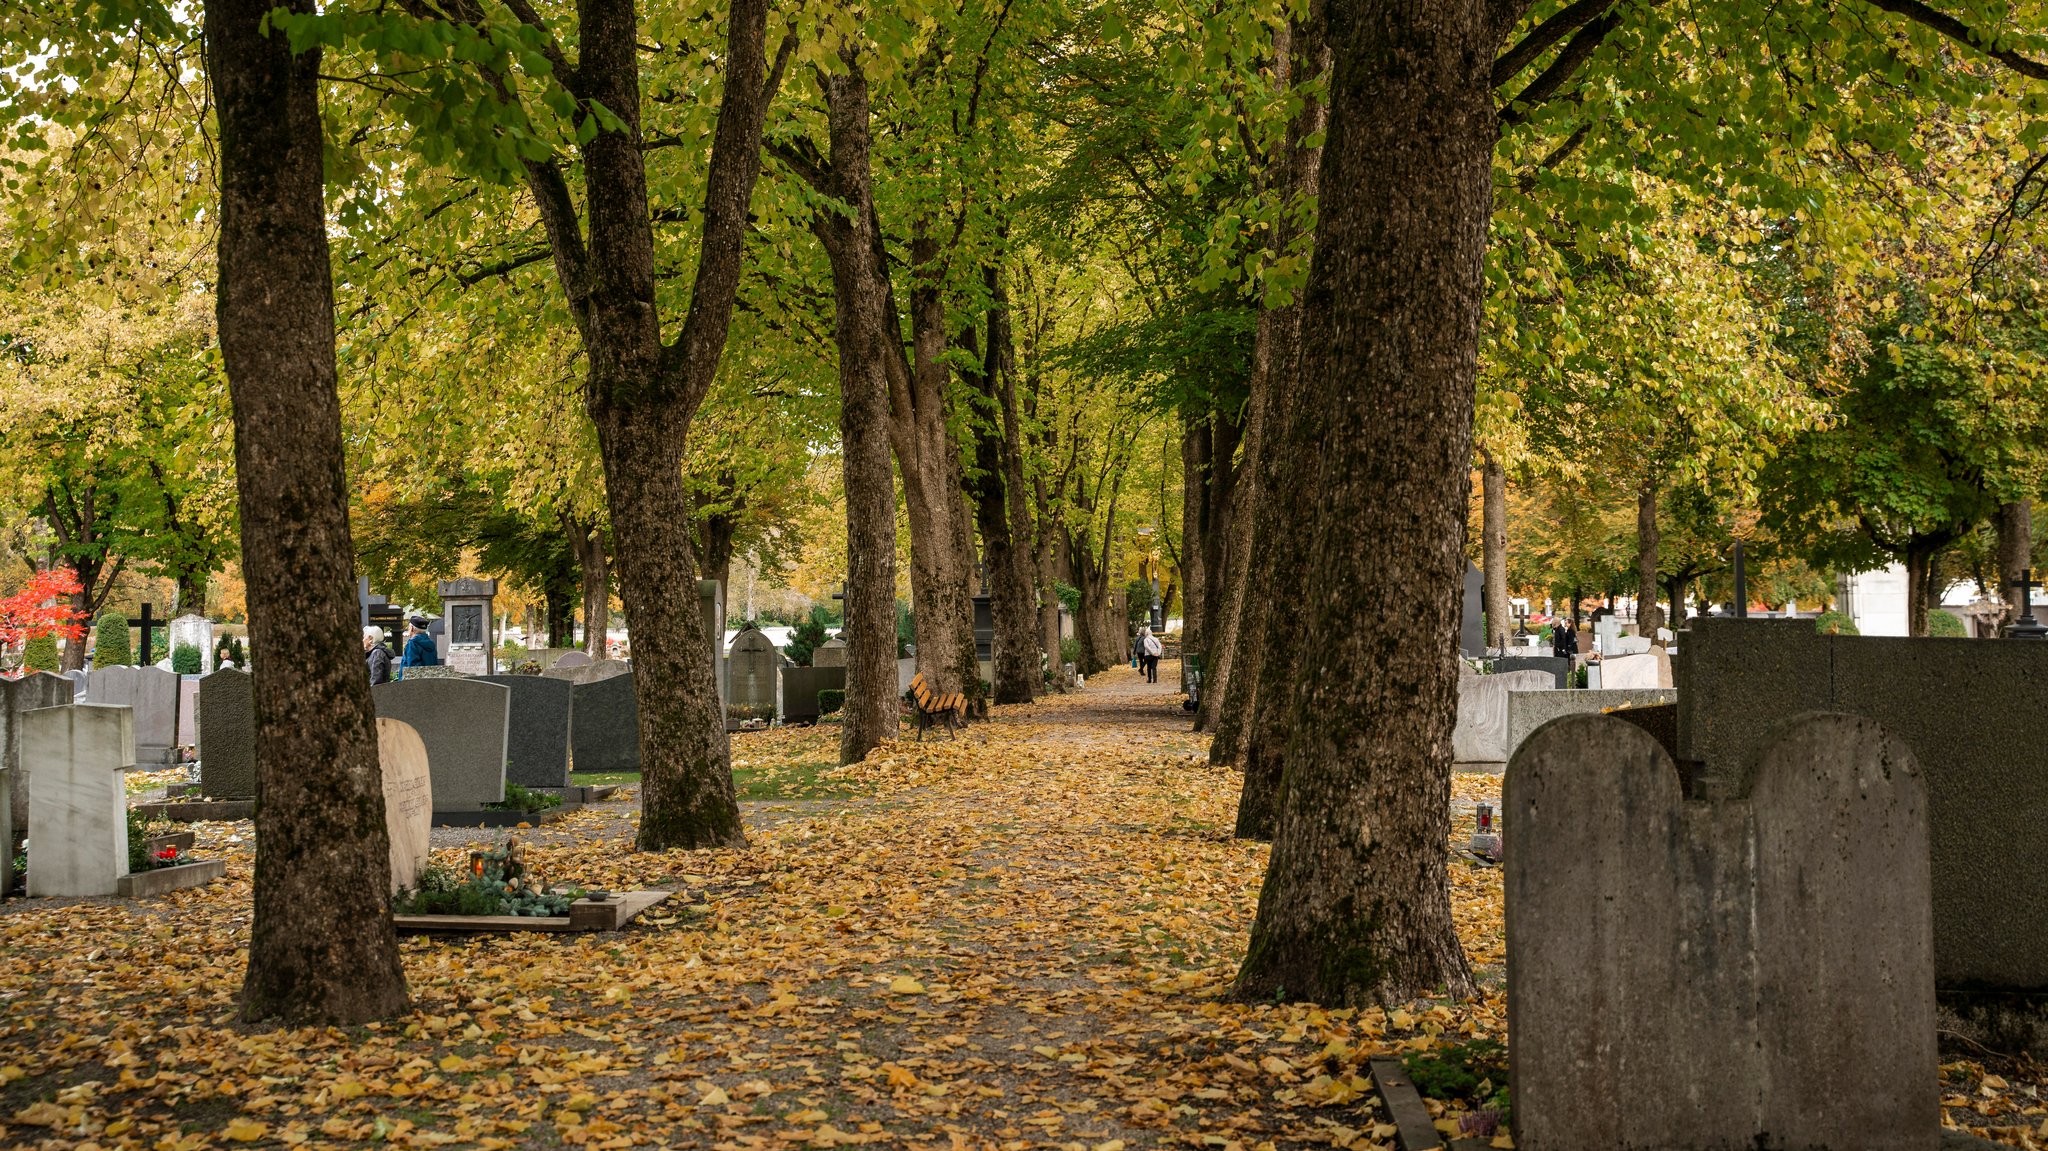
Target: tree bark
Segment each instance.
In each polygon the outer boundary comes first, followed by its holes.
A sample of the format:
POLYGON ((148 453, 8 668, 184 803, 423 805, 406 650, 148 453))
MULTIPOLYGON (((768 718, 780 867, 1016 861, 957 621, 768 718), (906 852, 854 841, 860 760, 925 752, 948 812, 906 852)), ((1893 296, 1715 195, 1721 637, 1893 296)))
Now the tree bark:
POLYGON ((2009 626, 2022 612, 2021 594, 2016 585, 2024 572, 2031 568, 2031 499, 2000 504, 1996 516, 1998 547, 1999 596, 2008 606, 2001 622, 2009 626))
POLYGON ((1194 723, 1196 731, 1211 730, 1228 688, 1238 617, 1237 585, 1242 582, 1241 554, 1249 546, 1248 531, 1241 540, 1236 514, 1239 502, 1241 464, 1236 457, 1246 429, 1243 415, 1229 416, 1219 410, 1207 417, 1210 437, 1209 465, 1204 484, 1203 569, 1204 577, 1204 676, 1194 723))
POLYGON ((729 9, 725 83, 707 173, 698 264, 681 333, 665 346, 654 288, 654 250, 641 135, 637 13, 634 0, 585 0, 577 6, 579 57, 574 81, 579 99, 601 103, 622 121, 618 130, 600 129, 581 149, 585 227, 556 161, 528 163, 528 176, 559 279, 588 356, 584 402, 598 433, 610 507, 614 556, 631 643, 643 774, 639 850, 744 845, 713 664, 714 640, 702 626, 689 528, 693 505, 679 470, 691 421, 716 376, 736 296, 751 195, 759 170, 762 120, 794 42, 786 38, 771 73, 765 57, 766 0, 734 0, 729 9))
POLYGON ((1279 825, 1236 995, 1246 1000, 1303 999, 1331 1005, 1408 999, 1431 990, 1470 995, 1473 982, 1452 921, 1447 884, 1451 750, 1474 390, 1496 125, 1488 75, 1498 39, 1485 0, 1410 0, 1396 5, 1334 0, 1327 14, 1334 61, 1317 241, 1304 308, 1303 411, 1316 413, 1320 497, 1303 604, 1317 659, 1295 696, 1279 825))
MULTIPOLYGON (((45 491, 44 517, 56 541, 51 563, 71 567, 82 589, 72 597, 74 609, 86 620, 95 619, 109 597, 124 563, 117 557, 109 557, 107 536, 99 528, 103 510, 98 485, 89 482, 75 489, 67 482, 58 482, 45 491)), ((62 671, 77 671, 85 668, 86 643, 82 640, 65 642, 62 660, 62 671)))
POLYGON ((1662 613, 1658 605, 1658 582, 1657 573, 1660 555, 1659 531, 1657 519, 1657 481, 1653 475, 1645 479, 1638 492, 1637 549, 1637 634, 1655 641, 1655 632, 1662 624, 1662 613))
POLYGON ((971 485, 977 526, 981 536, 994 628, 991 692, 996 705, 1032 702, 1041 674, 1028 546, 1020 542, 1022 527, 1021 464, 1012 465, 1017 426, 1013 377, 1014 368, 1006 303, 998 269, 992 264, 985 270, 985 285, 991 301, 986 320, 987 334, 981 365, 973 380, 981 401, 974 427, 977 475, 971 485))
POLYGON ((1506 486, 1505 469, 1496 456, 1483 447, 1479 450, 1482 460, 1482 561, 1486 608, 1486 647, 1505 650, 1508 642, 1511 615, 1507 583, 1506 528, 1506 486))
POLYGON ((1909 543, 1904 557, 1908 580, 1907 596, 1909 636, 1922 637, 1929 635, 1929 613, 1935 605, 1935 591, 1932 578, 1935 557, 1946 541, 1936 541, 1927 537, 1919 537, 1909 543))
POLYGON ((1208 473, 1210 440, 1200 420, 1182 413, 1183 505, 1182 516, 1181 575, 1184 602, 1182 640, 1183 657, 1198 656, 1206 648, 1207 635, 1204 611, 1207 606, 1205 591, 1207 584, 1203 563, 1206 552, 1202 534, 1205 506, 1204 477, 1208 473))
MULTIPOLYGON (((243 1018, 301 1024, 354 1025, 403 1011, 409 998, 390 915, 389 847, 371 696, 362 668, 335 359, 332 286, 326 230, 317 47, 294 57, 283 34, 263 29, 276 0, 208 0, 204 14, 205 58, 218 116, 221 202, 216 317, 234 412, 238 493, 251 637, 256 652, 294 653, 255 664, 256 850, 253 921, 242 999, 243 1018)), ((311 12, 312 0, 288 0, 293 12, 311 12)))
MULTIPOLYGON (((1299 554, 1301 527, 1308 516, 1316 471, 1311 442, 1299 427, 1302 308, 1299 297, 1268 313, 1274 328, 1263 396, 1266 407, 1254 482, 1257 492, 1249 574, 1246 611, 1239 624, 1237 667, 1212 749, 1229 738, 1233 725, 1242 728, 1240 757, 1245 775, 1235 833, 1238 837, 1271 840, 1277 825, 1287 732, 1301 629, 1276 616, 1274 605, 1300 603, 1304 574, 1299 554)), ((1306 100, 1288 134, 1288 179, 1298 210, 1285 216, 1276 248, 1291 248, 1306 226, 1305 216, 1318 193, 1321 150, 1307 143, 1326 129, 1328 104, 1318 97, 1306 100)), ((1322 0, 1315 0, 1290 29, 1287 62, 1295 82, 1310 83, 1327 73, 1330 61, 1322 0)))
POLYGON ((873 213, 857 209, 871 200, 868 84, 857 57, 844 53, 845 73, 820 77, 827 105, 830 157, 816 175, 825 193, 856 211, 815 213, 811 226, 827 253, 834 280, 834 335, 839 357, 843 482, 847 506, 848 580, 841 636, 847 641, 848 673, 840 752, 842 763, 857 763, 899 727, 896 658, 896 503, 891 461, 890 389, 885 361, 902 356, 895 346, 895 319, 872 262, 880 246, 873 213))
POLYGON ((609 567, 602 530, 595 518, 564 517, 571 550, 577 562, 580 573, 582 612, 585 621, 583 649, 595 659, 604 659, 607 653, 607 634, 610 615, 609 567))

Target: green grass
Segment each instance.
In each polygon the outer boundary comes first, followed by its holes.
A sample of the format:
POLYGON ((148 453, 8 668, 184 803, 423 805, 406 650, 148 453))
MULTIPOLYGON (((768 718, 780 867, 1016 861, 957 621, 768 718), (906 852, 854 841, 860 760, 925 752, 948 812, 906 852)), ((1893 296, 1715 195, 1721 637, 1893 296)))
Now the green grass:
POLYGON ((642 780, 639 772, 571 772, 570 777, 571 785, 583 786, 624 785, 637 784, 642 780))
POLYGON ((837 768, 835 763, 819 762, 735 768, 734 777, 740 798, 744 800, 810 799, 846 797, 861 793, 857 786, 821 777, 824 773, 837 768))

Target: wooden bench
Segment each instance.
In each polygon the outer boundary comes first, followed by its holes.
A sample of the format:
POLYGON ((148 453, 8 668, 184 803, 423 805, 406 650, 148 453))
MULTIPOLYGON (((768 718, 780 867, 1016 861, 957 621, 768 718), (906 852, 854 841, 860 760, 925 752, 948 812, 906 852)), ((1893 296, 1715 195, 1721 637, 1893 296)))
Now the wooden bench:
POLYGON ((958 692, 942 694, 933 691, 921 671, 911 681, 910 692, 920 743, 925 732, 936 721, 944 724, 950 738, 956 738, 955 731, 963 723, 966 704, 964 695, 958 692))

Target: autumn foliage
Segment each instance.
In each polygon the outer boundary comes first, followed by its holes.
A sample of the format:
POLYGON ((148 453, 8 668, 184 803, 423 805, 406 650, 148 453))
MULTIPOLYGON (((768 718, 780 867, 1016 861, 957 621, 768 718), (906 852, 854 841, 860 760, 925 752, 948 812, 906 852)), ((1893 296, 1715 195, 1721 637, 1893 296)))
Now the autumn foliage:
POLYGON ((84 636, 83 613, 73 608, 71 597, 80 592, 80 584, 74 572, 68 567, 35 572, 21 590, 0 600, 0 646, 12 647, 42 636, 74 641, 84 636))

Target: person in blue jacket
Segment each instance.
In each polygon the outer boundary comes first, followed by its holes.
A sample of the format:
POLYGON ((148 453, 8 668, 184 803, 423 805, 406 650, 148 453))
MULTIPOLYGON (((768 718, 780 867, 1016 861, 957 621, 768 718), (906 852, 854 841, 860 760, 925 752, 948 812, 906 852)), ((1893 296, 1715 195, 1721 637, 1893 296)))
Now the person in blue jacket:
POLYGON ((435 642, 428 632, 428 620, 421 616, 410 617, 411 631, 404 647, 400 662, 400 678, 403 679, 403 669, 413 667, 438 666, 440 662, 435 642))

